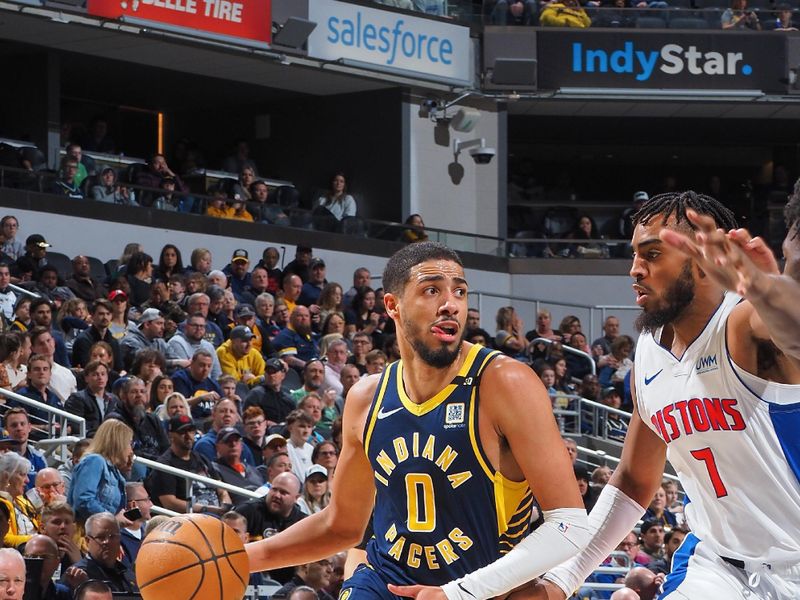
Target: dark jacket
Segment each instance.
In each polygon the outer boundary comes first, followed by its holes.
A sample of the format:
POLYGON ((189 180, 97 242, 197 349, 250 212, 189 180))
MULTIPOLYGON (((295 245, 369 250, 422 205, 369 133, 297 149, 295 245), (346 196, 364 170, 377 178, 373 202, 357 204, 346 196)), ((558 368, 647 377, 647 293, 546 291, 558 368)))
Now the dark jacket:
POLYGON ((288 414, 294 410, 296 406, 288 392, 282 388, 277 392, 262 385, 258 385, 253 387, 246 397, 244 408, 251 406, 256 406, 262 409, 267 419, 276 423, 280 423, 285 421, 288 414))
MULTIPOLYGON (((64 409, 69 412, 77 416, 83 417, 86 421, 86 437, 93 437, 97 429, 104 418, 100 411, 94 396, 86 388, 78 392, 71 394, 67 399, 65 403, 64 409)), ((104 397, 106 405, 105 414, 107 415, 117 409, 118 398, 111 393, 105 393, 104 397)), ((73 432, 74 436, 78 432, 73 432)))
POLYGON ((79 298, 88 302, 91 302, 99 298, 104 298, 106 295, 106 289, 104 285, 90 277, 84 278, 80 278, 73 274, 71 277, 66 280, 66 286, 79 298))
POLYGON ((94 579, 105 581, 109 586, 113 592, 117 592, 138 593, 138 587, 136 584, 134 574, 121 562, 117 560, 113 567, 108 568, 96 561, 89 555, 74 564, 75 567, 83 570, 87 573, 89 579, 94 579))
POLYGON ((169 448, 169 440, 161 422, 153 413, 146 413, 140 422, 136 423, 124 404, 120 401, 113 411, 106 415, 106 419, 116 419, 122 421, 134 431, 134 450, 137 455, 153 460, 157 460, 159 456, 169 448))
POLYGON ((112 335, 110 330, 106 330, 105 336, 101 338, 98 330, 92 326, 80 333, 73 343, 72 354, 72 364, 77 367, 85 367, 90 358, 91 345, 99 341, 107 342, 111 346, 113 353, 114 363, 113 367, 115 371, 122 371, 124 367, 123 365, 120 347, 118 342, 112 335))
MULTIPOLYGON (((245 473, 241 474, 235 469, 224 462, 218 460, 212 464, 219 473, 223 482, 249 490, 254 491, 260 487, 265 483, 264 479, 255 467, 242 463, 245 468, 245 473)), ((231 499, 234 504, 245 502, 249 499, 249 497, 229 492, 231 499)))

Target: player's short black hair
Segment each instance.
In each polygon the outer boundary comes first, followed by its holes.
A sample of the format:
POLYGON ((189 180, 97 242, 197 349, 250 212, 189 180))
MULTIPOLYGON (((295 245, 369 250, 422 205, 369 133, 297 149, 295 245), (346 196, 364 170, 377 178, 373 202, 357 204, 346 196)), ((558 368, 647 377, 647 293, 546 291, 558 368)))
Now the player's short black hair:
POLYGON ((798 226, 794 234, 791 239, 795 239, 800 231, 800 179, 798 179, 795 184, 792 194, 789 196, 788 201, 784 209, 784 217, 787 228, 790 229, 794 226, 798 226))
POLYGON ((646 225, 654 218, 661 217, 663 225, 673 214, 677 225, 685 224, 693 230, 698 228, 688 220, 686 213, 687 209, 691 209, 700 214, 710 216, 715 220, 716 226, 725 230, 736 229, 738 226, 733 212, 714 198, 690 190, 682 192, 674 192, 659 194, 644 203, 642 207, 631 217, 634 227, 640 224, 646 225))
POLYGON ((463 267, 463 263, 455 251, 438 242, 420 242, 410 244, 397 252, 389 259, 383 273, 382 284, 385 291, 397 295, 402 293, 403 289, 409 278, 411 269, 416 265, 429 260, 442 259, 452 261, 463 267))

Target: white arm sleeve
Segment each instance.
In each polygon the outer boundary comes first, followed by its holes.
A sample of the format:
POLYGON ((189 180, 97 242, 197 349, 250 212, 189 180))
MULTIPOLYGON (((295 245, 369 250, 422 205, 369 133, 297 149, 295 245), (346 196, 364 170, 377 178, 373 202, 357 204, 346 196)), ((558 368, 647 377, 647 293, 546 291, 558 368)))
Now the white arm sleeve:
POLYGON ((612 485, 607 484, 603 489, 595 505, 588 518, 589 528, 592 537, 584 551, 547 572, 543 578, 558 585, 568 598, 585 580, 609 555, 626 535, 633 529, 646 510, 620 490, 612 485))
POLYGON ((442 589, 449 600, 477 600, 491 598, 508 592, 540 575, 548 569, 573 556, 586 546, 590 537, 585 509, 563 508, 543 512, 545 521, 539 528, 524 539, 511 551, 491 564, 443 586, 442 589))

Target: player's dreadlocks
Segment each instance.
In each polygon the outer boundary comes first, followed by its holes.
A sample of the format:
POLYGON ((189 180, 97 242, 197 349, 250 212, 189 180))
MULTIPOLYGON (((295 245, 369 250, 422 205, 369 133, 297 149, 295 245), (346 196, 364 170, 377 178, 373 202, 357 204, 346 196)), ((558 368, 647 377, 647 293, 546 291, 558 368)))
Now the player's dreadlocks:
POLYGON ((684 192, 673 192, 656 195, 648 201, 631 217, 634 227, 640 224, 648 224, 653 218, 660 217, 665 224, 669 217, 674 214, 677 224, 685 223, 694 230, 698 228, 687 218, 686 209, 691 209, 699 214, 711 216, 718 227, 725 230, 736 229, 737 225, 734 213, 712 197, 689 190, 684 192))
POLYGON ((793 241, 800 233, 800 179, 798 179, 794 186, 793 192, 789 197, 788 201, 784 209, 784 215, 786 227, 791 230, 795 226, 795 231, 791 238, 793 241))

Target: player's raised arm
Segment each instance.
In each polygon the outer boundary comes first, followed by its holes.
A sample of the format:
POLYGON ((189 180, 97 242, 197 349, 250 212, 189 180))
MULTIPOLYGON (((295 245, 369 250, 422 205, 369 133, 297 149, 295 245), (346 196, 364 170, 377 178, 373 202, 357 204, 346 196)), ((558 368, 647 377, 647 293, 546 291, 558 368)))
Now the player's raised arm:
MULTIPOLYGON (((731 317, 732 328, 741 334, 730 340, 747 343, 749 337, 741 333, 751 331, 753 337, 768 336, 777 347, 797 364, 800 364, 800 336, 796 335, 800 327, 800 282, 788 276, 770 272, 754 262, 740 244, 734 243, 724 231, 716 228, 712 217, 687 210, 687 217, 699 229, 694 240, 681 233, 668 229, 661 231, 662 240, 695 260, 703 271, 725 289, 736 292, 748 301, 754 311, 748 310, 748 305, 738 306, 731 317)), ((736 343, 731 349, 734 360, 739 364, 747 364, 746 355, 752 354, 751 349, 738 347, 736 343)))
POLYGON ((367 414, 378 378, 377 376, 367 378, 357 383, 348 394, 343 417, 342 448, 333 480, 330 504, 320 512, 303 519, 283 532, 269 538, 246 545, 252 573, 321 560, 343 550, 347 550, 360 542, 372 511, 374 498, 374 485, 373 472, 363 448, 362 434, 367 414))

